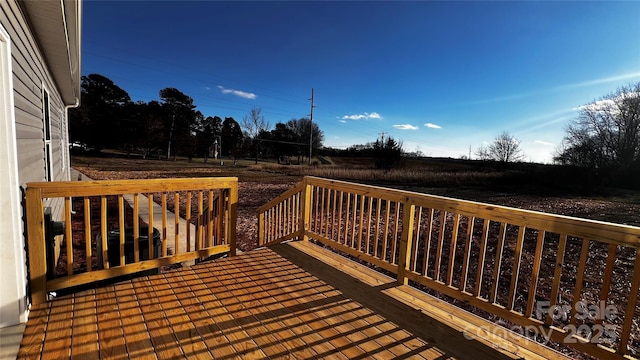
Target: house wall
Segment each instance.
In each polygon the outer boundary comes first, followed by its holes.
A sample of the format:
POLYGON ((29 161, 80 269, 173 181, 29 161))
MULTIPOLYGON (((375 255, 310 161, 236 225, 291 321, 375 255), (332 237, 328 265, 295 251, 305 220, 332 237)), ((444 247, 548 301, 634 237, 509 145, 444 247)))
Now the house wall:
MULTIPOLYGON (((60 93, 52 77, 38 43, 29 26, 27 18, 19 4, 14 0, 1 0, 0 5, 0 28, 10 39, 4 43, 10 54, 11 80, 7 81, 6 74, 0 74, 5 83, 11 82, 12 90, 8 98, 14 105, 12 113, 0 111, 0 126, 15 129, 15 150, 5 158, 0 158, 0 170, 10 166, 13 161, 17 165, 17 177, 7 186, 25 188, 28 182, 47 181, 47 173, 43 97, 43 91, 48 91, 51 132, 51 154, 50 161, 52 181, 69 180, 68 133, 66 126, 67 111, 61 99, 60 93)), ((19 229, 19 235, 0 236, 0 253, 3 257, 0 263, 0 271, 5 285, 6 274, 13 274, 17 277, 14 289, 0 291, 0 328, 25 321, 26 301, 26 264, 25 241, 23 236, 25 227, 22 216, 17 219, 12 220, 10 225, 19 229), (4 255, 10 252, 14 254, 12 262, 5 261, 4 255), (20 309, 17 313, 12 312, 16 306, 20 309)), ((62 216, 63 202, 58 200, 45 204, 52 207, 54 218, 60 220, 62 216)), ((17 193, 21 197, 20 189, 11 189, 8 193, 3 189, 0 193, 0 202, 15 202, 10 193, 17 193)), ((22 207, 18 204, 18 215, 24 214, 22 207)), ((56 246, 58 252, 60 247, 56 246)))

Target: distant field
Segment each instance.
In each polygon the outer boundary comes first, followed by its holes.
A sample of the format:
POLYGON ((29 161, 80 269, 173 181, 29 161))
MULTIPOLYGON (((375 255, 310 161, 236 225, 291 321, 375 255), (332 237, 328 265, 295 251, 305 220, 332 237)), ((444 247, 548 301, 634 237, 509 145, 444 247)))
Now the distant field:
POLYGON ((600 187, 590 175, 575 169, 566 169, 556 166, 533 164, 500 164, 450 159, 407 159, 401 168, 387 171, 372 168, 373 160, 364 158, 330 158, 332 165, 305 166, 295 165, 279 165, 274 161, 261 161, 256 165, 254 160, 240 159, 234 164, 233 159, 210 160, 205 164, 201 158, 195 158, 190 162, 185 158, 179 158, 175 161, 128 158, 116 153, 107 153, 99 157, 80 155, 72 155, 72 166, 95 179, 154 178, 184 177, 227 176, 238 177, 242 188, 240 207, 247 216, 253 216, 255 209, 302 179, 304 175, 309 175, 396 188, 418 192, 565 215, 640 226, 640 192, 600 187))

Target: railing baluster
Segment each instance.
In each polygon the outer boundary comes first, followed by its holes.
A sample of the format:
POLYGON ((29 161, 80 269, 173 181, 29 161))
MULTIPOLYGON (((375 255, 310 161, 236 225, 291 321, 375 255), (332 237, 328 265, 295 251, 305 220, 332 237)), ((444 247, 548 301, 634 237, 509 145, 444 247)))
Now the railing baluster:
POLYGON ((532 316, 536 293, 539 274, 542 258, 542 254, 546 232, 542 230, 538 230, 538 234, 533 262, 531 280, 529 288, 529 291, 525 313, 525 317, 529 318, 532 316))
POLYGON ((362 251, 362 242, 364 230, 363 225, 364 225, 365 203, 365 196, 361 194, 360 199, 359 220, 358 237, 358 241, 357 250, 362 251))
MULTIPOLYGON (((214 194, 213 190, 209 190, 208 195, 208 219, 207 224, 208 230, 207 239, 208 243, 208 247, 212 247, 215 245, 214 238, 214 227, 215 219, 214 215, 215 211, 214 204, 214 194)), ((188 223, 187 226, 188 228, 188 223)))
POLYGON ((316 229, 322 229, 324 215, 321 210, 324 208, 326 193, 327 188, 324 188, 316 187, 316 198, 320 200, 321 201, 315 201, 315 210, 316 216, 320 219, 314 227, 314 231, 316 229), (318 191, 320 191, 322 195, 317 195, 318 191))
MULTIPOLYGON (((167 256, 167 241, 168 243, 167 236, 167 193, 163 191, 161 195, 162 209, 162 248, 161 255, 158 257, 163 257, 167 256)), ((200 194, 201 197, 201 191, 200 194)), ((201 211, 200 214, 201 216, 201 211)))
POLYGON ((366 225, 365 248, 365 253, 370 255, 372 254, 370 246, 371 244, 370 238, 371 234, 371 225, 373 206, 373 201, 371 196, 367 196, 367 203, 368 201, 367 207, 366 218, 367 216, 366 225))
POLYGON ((506 307, 509 310, 513 309, 515 300, 515 295, 517 291, 517 285, 518 281, 521 262, 521 258, 524 241, 525 232, 526 228, 523 226, 519 226, 514 256, 514 263, 512 273, 511 281, 509 291, 508 299, 506 307))
POLYGON ((290 201, 290 197, 289 199, 285 199, 282 203, 282 227, 281 227, 283 231, 282 236, 286 236, 288 232, 289 220, 289 212, 288 212, 290 201))
POLYGON ((466 292, 466 288, 468 273, 469 264, 471 253, 471 245, 473 237, 473 232, 475 217, 471 216, 468 216, 467 229, 467 235, 465 239, 465 245, 461 276, 460 289, 461 291, 466 292))
POLYGON ((559 290, 560 282, 562 274, 562 269, 564 262, 564 257, 566 248, 567 238, 567 234, 561 234, 556 255, 556 259, 554 275, 549 302, 549 311, 545 320, 545 324, 549 325, 553 324, 553 317, 555 305, 557 304, 557 298, 559 290))
POLYGON ((434 280, 440 281, 440 272, 442 252, 444 243, 445 234, 446 226, 447 212, 441 209, 440 214, 439 229, 438 238, 438 242, 436 252, 434 276, 434 280))
POLYGON ((400 202, 394 202, 395 217, 394 222, 394 228, 391 239, 392 239, 391 248, 391 263, 396 264, 396 252, 397 244, 400 240, 398 232, 400 227, 400 202))
POLYGON ((428 211, 427 222, 427 228, 425 232, 426 237, 425 238, 424 256, 423 261, 423 275, 428 278, 428 270, 430 253, 431 241, 432 237, 433 225, 434 209, 430 208, 428 211))
POLYGON ((415 218, 414 227, 413 258, 413 262, 411 270, 417 272, 417 265, 419 253, 420 235, 422 211, 422 207, 421 206, 417 208, 416 220, 415 218))
POLYGON ((453 279, 453 273, 455 262, 455 256, 457 245, 458 232, 459 230, 460 214, 455 213, 454 218, 453 230, 451 244, 450 248, 449 261, 447 275, 446 284, 451 286, 453 279))
POLYGON ((270 234, 270 230, 272 225, 272 220, 270 215, 272 211, 272 207, 266 211, 260 213, 264 218, 264 222, 260 224, 262 224, 263 225, 259 227, 259 231, 263 231, 264 232, 264 236, 263 240, 258 244, 262 246, 263 246, 269 243, 272 239, 270 234))
POLYGON ((174 254, 178 254, 179 252, 179 240, 180 236, 179 225, 180 215, 179 217, 180 206, 179 193, 176 191, 174 194, 174 250, 174 254))
MULTIPOLYGON (((85 196, 83 200, 84 204, 84 225, 85 235, 85 251, 86 267, 87 271, 92 271, 93 264, 92 263, 92 243, 91 220, 91 216, 90 201, 89 197, 85 196)), ((67 224, 68 227, 72 224, 67 224)))
POLYGON ((379 245, 379 229, 381 213, 381 201, 383 201, 379 198, 376 198, 376 214, 375 223, 374 250, 374 257, 379 257, 379 249, 378 251, 379 245))
POLYGON ((224 226, 224 217, 226 205, 224 199, 224 189, 218 189, 216 196, 214 208, 215 206, 217 209, 214 222, 216 230, 216 245, 228 244, 228 240, 223 236, 224 226))
POLYGON ((347 246, 350 246, 348 242, 348 233, 350 226, 350 220, 349 222, 351 210, 350 208, 351 206, 351 200, 352 194, 348 192, 347 191, 346 197, 345 216, 345 220, 343 236, 343 240, 344 240, 343 244, 347 246))
POLYGON ((480 297, 480 294, 482 286, 482 282, 484 267, 484 262, 486 254, 487 241, 490 221, 489 219, 485 219, 484 221, 482 234, 479 252, 475 286, 473 295, 476 297, 480 297))
POLYGON ((120 266, 124 266, 126 264, 125 259, 125 237, 126 233, 125 228, 125 219, 124 202, 123 195, 119 194, 117 198, 118 203, 119 223, 119 248, 120 266))
MULTIPOLYGON (((606 303, 608 298, 611 285, 611 280, 616 257, 617 245, 613 244, 609 244, 608 247, 607 258, 606 265, 604 273, 603 284, 600 292, 599 299, 601 303, 606 303)), ((596 321, 596 324, 601 324, 603 320, 601 315, 596 321)))
POLYGON ((299 231, 299 207, 300 195, 301 194, 297 193, 293 195, 293 199, 292 220, 293 220, 292 227, 292 232, 296 232, 299 231))
POLYGON ((282 226, 282 218, 281 214, 282 210, 282 203, 280 203, 275 206, 275 224, 274 233, 276 238, 278 238, 282 236, 282 231, 283 233, 282 226))
MULTIPOLYGON (((139 256, 139 213, 138 194, 134 194, 134 198, 133 199, 134 203, 133 216, 133 220, 134 254, 134 262, 136 263, 140 261, 139 256)), ((149 239, 148 246, 149 251, 153 250, 152 249, 152 239, 149 239)))
POLYGON ((300 193, 297 193, 293 195, 293 223, 292 232, 295 232, 299 231, 299 209, 300 203, 299 205, 300 199, 300 193))
POLYGON ((356 238, 355 236, 356 230, 356 223, 357 219, 356 215, 357 209, 357 205, 359 196, 356 192, 353 195, 353 200, 351 212, 352 214, 352 219, 350 228, 351 232, 351 246, 352 248, 356 248, 355 242, 356 238))
POLYGON ((186 236, 186 251, 189 252, 191 251, 191 220, 192 192, 187 190, 186 195, 185 215, 186 229, 185 228, 186 236))
POLYGON ((336 232, 336 236, 335 241, 339 243, 340 243, 340 237, 342 226, 342 216, 343 202, 344 192, 340 190, 340 195, 338 207, 338 220, 336 232))
POLYGON ((102 255, 103 269, 110 269, 110 264, 108 260, 107 234, 107 225, 108 227, 107 218, 107 200, 106 196, 101 196, 101 238, 102 252, 101 257, 102 255))
MULTIPOLYGON (((326 210, 325 211, 327 218, 324 229, 324 235, 325 237, 330 239, 331 237, 330 232, 329 234, 330 228, 329 224, 333 222, 333 217, 331 213, 330 212, 330 204, 335 201, 334 196, 332 196, 333 190, 329 189, 330 188, 326 188, 323 190, 327 192, 326 210)), ((332 229, 332 224, 331 227, 332 229)))
POLYGON ((492 285, 489 300, 491 303, 495 303, 497 295, 498 288, 500 277, 500 271, 501 267, 504 244, 506 235, 506 228, 507 224, 503 222, 500 225, 498 241, 496 248, 496 255, 493 274, 492 285))
POLYGON ((589 245, 590 241, 587 239, 582 239, 581 250, 580 258, 576 275, 575 290, 574 288, 572 303, 571 312, 571 316, 570 325, 576 325, 577 321, 576 311, 577 309, 577 304, 581 299, 582 291, 584 284, 584 276, 586 268, 586 265, 589 253, 589 245))
MULTIPOLYGON (((155 202, 154 204, 153 198, 154 194, 153 193, 149 193, 147 194, 148 202, 148 237, 149 241, 153 241, 150 239, 154 239, 153 235, 154 223, 154 208, 155 202)), ((154 251, 149 251, 149 259, 153 259, 155 258, 154 251)), ((161 257, 159 253, 157 257, 161 257)))
POLYGON ((73 253, 73 243, 71 217, 71 210, 72 212, 71 203, 71 197, 65 197, 64 203, 65 221, 66 224, 65 229, 65 236, 67 252, 67 275, 72 275, 73 273, 74 258, 73 253))
POLYGON ((203 238, 203 195, 202 191, 198 191, 197 207, 197 211, 198 225, 196 229, 196 234, 195 249, 200 250, 203 246, 202 240, 203 238))
POLYGON ((389 230, 390 214, 391 208, 390 210, 391 203, 392 202, 387 200, 386 203, 385 215, 383 241, 383 255, 382 259, 383 261, 387 259, 387 250, 388 242, 389 230))

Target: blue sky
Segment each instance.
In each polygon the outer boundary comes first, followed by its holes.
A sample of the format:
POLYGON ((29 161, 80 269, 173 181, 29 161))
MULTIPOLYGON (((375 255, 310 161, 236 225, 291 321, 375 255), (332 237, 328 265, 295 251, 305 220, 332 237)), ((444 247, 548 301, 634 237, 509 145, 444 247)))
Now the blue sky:
POLYGON ((567 124, 578 115, 575 109, 632 82, 640 82, 640 2, 617 2, 547 1, 543 2, 497 1, 453 2, 298 2, 126 1, 84 1, 82 74, 98 73, 108 77, 129 93, 133 100, 153 101, 161 88, 175 87, 191 97, 204 116, 232 116, 240 122, 255 105, 271 124, 309 116, 311 88, 315 88, 314 120, 325 133, 325 146, 342 147, 374 141, 383 133, 403 142, 406 151, 420 151, 428 156, 460 157, 491 141, 504 130, 519 138, 527 161, 550 162, 555 147, 561 143, 567 124))

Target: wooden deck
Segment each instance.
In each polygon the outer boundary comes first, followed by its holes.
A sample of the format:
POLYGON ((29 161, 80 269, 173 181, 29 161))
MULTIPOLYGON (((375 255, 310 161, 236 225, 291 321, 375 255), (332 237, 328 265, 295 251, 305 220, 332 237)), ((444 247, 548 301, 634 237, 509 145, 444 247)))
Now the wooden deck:
MULTIPOLYGON (((493 359, 530 357, 486 342, 465 339, 463 333, 389 295, 388 291, 397 291, 399 287, 393 279, 375 276, 354 278, 347 273, 359 270, 338 259, 331 266, 306 252, 305 247, 320 247, 306 243, 282 244, 165 273, 143 277, 66 296, 39 305, 32 309, 18 356, 22 359, 73 359, 204 358, 210 359, 253 358, 335 358, 350 359, 373 358, 418 358, 435 359, 454 358, 493 359)), ((551 350, 545 357, 554 357, 551 350)))

